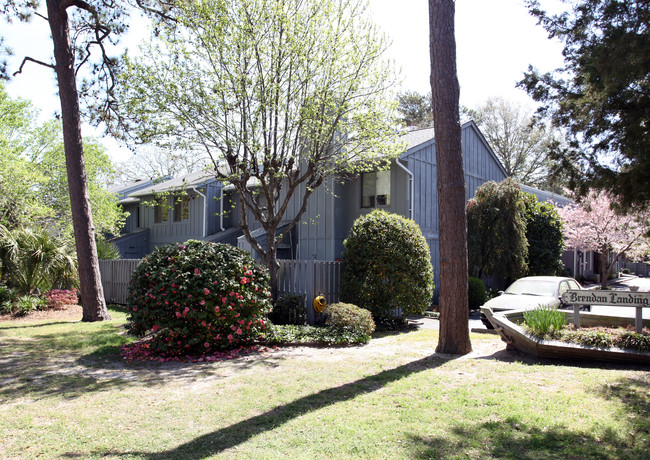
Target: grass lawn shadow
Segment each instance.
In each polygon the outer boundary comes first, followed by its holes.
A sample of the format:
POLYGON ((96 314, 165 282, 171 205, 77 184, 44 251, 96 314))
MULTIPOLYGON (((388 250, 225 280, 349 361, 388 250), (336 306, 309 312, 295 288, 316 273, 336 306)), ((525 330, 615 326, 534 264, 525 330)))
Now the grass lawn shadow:
MULTIPOLYGON (((437 368, 455 357, 432 355, 392 369, 386 370, 374 375, 309 395, 232 425, 198 437, 175 448, 161 452, 129 452, 133 456, 157 460, 176 458, 198 459, 210 457, 235 447, 260 434, 277 428, 292 420, 308 413, 376 391, 395 381, 405 378, 412 374, 437 368)), ((113 452, 96 452, 92 454, 102 456, 119 455, 113 452)), ((64 456, 77 458, 77 454, 70 453, 64 456)))

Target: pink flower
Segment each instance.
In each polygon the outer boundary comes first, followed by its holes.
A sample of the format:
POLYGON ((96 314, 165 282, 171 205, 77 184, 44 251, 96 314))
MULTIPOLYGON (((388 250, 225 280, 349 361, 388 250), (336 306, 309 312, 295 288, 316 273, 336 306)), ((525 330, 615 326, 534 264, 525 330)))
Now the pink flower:
POLYGON ((210 293, 210 291, 206 288, 204 288, 204 295, 209 295, 210 293))
POLYGON ((177 311, 176 313, 176 317, 179 318, 181 317, 181 313, 177 311))
POLYGON ((219 313, 220 309, 219 307, 215 307, 214 311, 216 312, 214 313, 219 313))
POLYGON ((243 284, 249 283, 247 282, 249 281, 248 278, 244 277, 242 277, 240 281, 242 285, 243 284))
POLYGON ((200 303, 200 305, 205 305, 205 300, 201 300, 200 303))
POLYGON ((245 322, 243 319, 238 321, 240 325, 243 325, 245 322))
POLYGON ((232 297, 233 296, 235 296, 235 292, 233 291, 231 291, 229 295, 232 297))
POLYGON ((233 337, 230 333, 227 337, 230 343, 231 342, 233 341, 233 337))
POLYGON ((159 330, 159 326, 157 324, 155 325, 154 325, 152 329, 155 331, 158 331, 159 330))
POLYGON ((201 271, 197 268, 194 269, 194 274, 196 275, 200 275, 201 273, 201 271))
POLYGON ((237 328, 236 333, 236 334, 240 335, 242 334, 242 330, 239 328, 237 328))
POLYGON ((186 306, 183 312, 184 316, 185 315, 189 312, 189 308, 187 307, 186 306))
POLYGON ((209 348, 209 346, 210 346, 208 342, 205 342, 204 345, 205 348, 209 348))

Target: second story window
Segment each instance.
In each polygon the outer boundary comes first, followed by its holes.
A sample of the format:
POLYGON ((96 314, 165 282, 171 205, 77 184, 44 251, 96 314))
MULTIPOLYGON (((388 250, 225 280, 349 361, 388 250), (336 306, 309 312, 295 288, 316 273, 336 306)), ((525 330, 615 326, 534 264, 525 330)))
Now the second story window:
POLYGON ((367 173, 361 175, 362 199, 361 208, 371 208, 381 206, 386 206, 390 205, 390 170, 367 173))

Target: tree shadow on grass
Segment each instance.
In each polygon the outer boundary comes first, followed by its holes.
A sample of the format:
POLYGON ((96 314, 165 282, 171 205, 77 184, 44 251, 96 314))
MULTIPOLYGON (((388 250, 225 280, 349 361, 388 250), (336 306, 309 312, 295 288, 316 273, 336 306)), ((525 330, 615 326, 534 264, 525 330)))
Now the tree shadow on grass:
POLYGON ((453 456, 520 460, 531 459, 604 459, 608 460, 629 459, 646 459, 650 450, 650 402, 649 379, 637 378, 622 378, 614 384, 605 384, 592 390, 608 398, 618 399, 624 404, 619 417, 628 423, 630 430, 626 432, 617 432, 609 428, 599 432, 594 432, 587 426, 574 431, 562 426, 541 427, 511 416, 503 421, 491 421, 479 423, 469 427, 453 427, 449 436, 439 437, 410 436, 404 446, 410 451, 409 457, 416 459, 445 458, 453 456))
MULTIPOLYGON (((439 367, 455 357, 433 355, 428 357, 345 384, 303 397, 287 404, 280 406, 260 415, 252 417, 235 424, 198 437, 175 448, 162 452, 136 452, 130 451, 129 455, 155 460, 178 458, 197 459, 206 458, 223 452, 244 443, 255 436, 274 429, 301 416, 341 402, 351 400, 362 395, 371 393, 380 389, 393 382, 417 373, 439 367)), ((94 452, 93 455, 120 455, 120 452, 94 452)), ((69 453, 64 457, 79 457, 79 454, 69 453)))
POLYGON ((480 423, 468 428, 454 428, 448 437, 428 437, 412 436, 404 443, 409 452, 409 457, 415 459, 448 458, 454 456, 458 458, 482 458, 524 460, 551 459, 597 459, 610 460, 647 458, 647 445, 634 444, 629 442, 625 435, 608 429, 598 435, 592 433, 573 431, 563 427, 540 428, 526 423, 516 418, 511 418, 499 422, 493 421, 480 423))

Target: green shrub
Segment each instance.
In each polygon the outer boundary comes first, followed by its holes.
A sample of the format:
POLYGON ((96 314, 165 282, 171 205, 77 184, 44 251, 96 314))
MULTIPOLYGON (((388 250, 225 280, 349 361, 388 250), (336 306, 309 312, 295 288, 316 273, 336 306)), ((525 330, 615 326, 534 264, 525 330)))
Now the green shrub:
POLYGON ((547 305, 547 306, 540 305, 534 309, 524 312, 524 319, 525 323, 534 335, 540 338, 544 337, 550 333, 559 331, 564 327, 565 321, 565 316, 563 312, 552 306, 547 305))
POLYGON ((621 271, 622 274, 630 274, 630 270, 627 268, 623 268, 621 271))
POLYGON ((135 335, 142 336, 148 332, 153 332, 151 349, 163 356, 181 356, 189 354, 206 354, 212 351, 240 346, 260 338, 266 324, 266 316, 270 310, 268 282, 268 271, 253 261, 247 252, 229 245, 190 240, 184 244, 173 244, 162 246, 146 257, 134 271, 127 300, 127 307, 130 313, 127 329, 135 335))
POLYGON ((468 277, 468 302, 470 310, 475 310, 481 307, 487 301, 487 297, 486 288, 484 283, 481 279, 473 277, 468 277))
POLYGON ((602 348, 611 348, 613 345, 613 340, 610 334, 606 332, 596 331, 574 330, 576 331, 567 331, 563 334, 563 338, 565 341, 587 346, 602 348))
POLYGON ((77 279, 76 256, 72 242, 56 236, 43 227, 8 229, 0 224, 0 265, 2 269, 2 275, 8 285, 23 295, 46 291, 53 287, 58 287, 68 284, 75 284, 77 279))
POLYGON ((304 303, 305 299, 305 295, 303 294, 284 293, 273 303, 273 309, 268 316, 273 323, 279 325, 304 325, 306 322, 306 311, 304 303))
POLYGON ((650 351, 650 336, 646 334, 636 333, 638 332, 627 331, 618 336, 614 341, 614 345, 619 348, 626 348, 638 350, 643 351, 650 351))
POLYGON ((265 342, 270 345, 279 344, 304 344, 327 345, 339 345, 364 344, 370 341, 370 335, 365 335, 357 334, 328 326, 287 325, 275 325, 271 324, 267 330, 265 336, 265 342))
POLYGON ((105 260, 114 260, 119 259, 121 255, 117 246, 113 242, 109 241, 102 237, 98 237, 96 243, 98 259, 105 260))
POLYGON ((0 285, 0 314, 6 314, 10 312, 9 309, 10 304, 13 297, 13 293, 11 289, 3 285, 0 285))
POLYGON ((326 325, 330 326, 343 331, 347 331, 356 334, 370 336, 375 329, 375 324, 371 314, 368 310, 360 308, 354 305, 345 303, 336 303, 327 306, 324 312, 326 317, 326 325))
POLYGON ((400 308, 404 314, 422 314, 431 303, 433 295, 433 269, 431 264, 429 247, 418 226, 411 220, 378 209, 369 214, 358 218, 344 244, 342 259, 344 269, 341 280, 341 300, 370 310, 375 321, 380 322, 382 318, 394 316, 396 309, 400 308))
POLYGON ((36 310, 43 309, 46 305, 46 301, 42 298, 35 295, 25 295, 17 298, 13 303, 11 310, 11 314, 18 316, 23 316, 28 314, 36 310))

